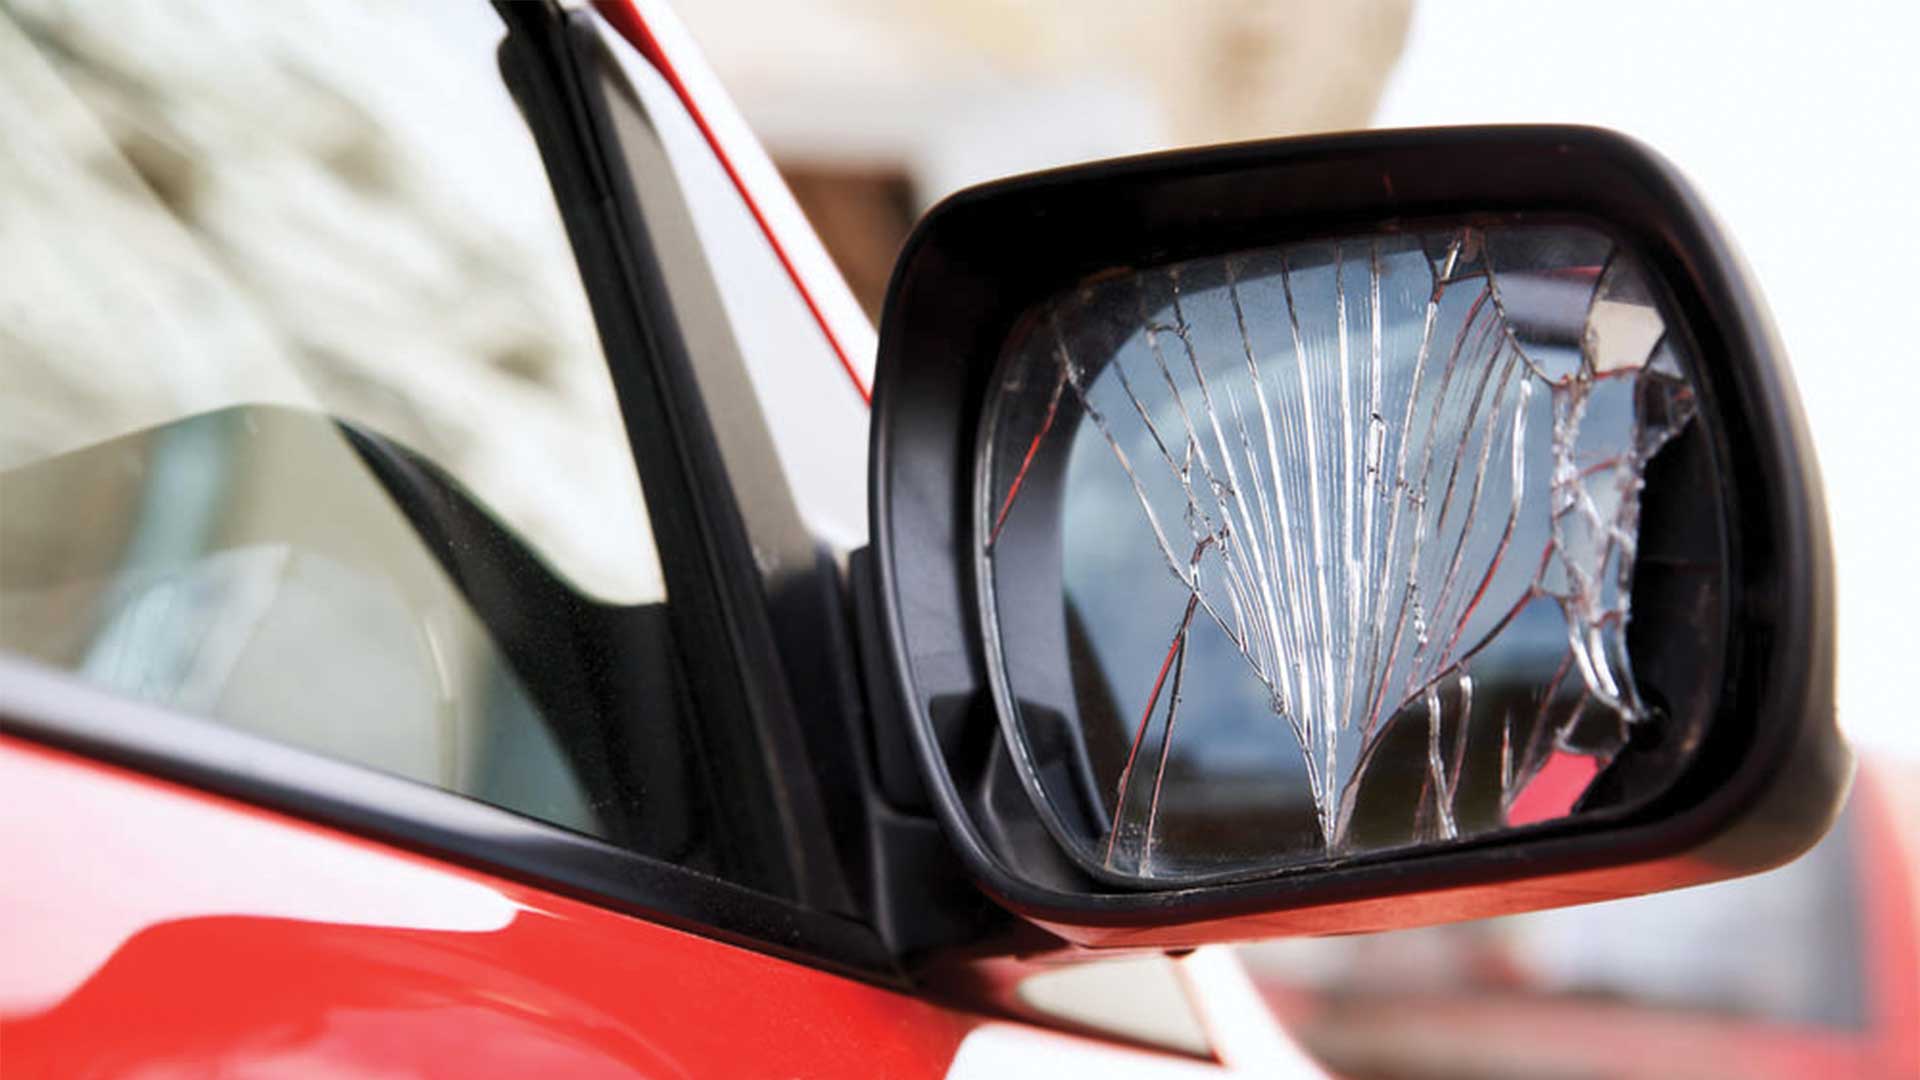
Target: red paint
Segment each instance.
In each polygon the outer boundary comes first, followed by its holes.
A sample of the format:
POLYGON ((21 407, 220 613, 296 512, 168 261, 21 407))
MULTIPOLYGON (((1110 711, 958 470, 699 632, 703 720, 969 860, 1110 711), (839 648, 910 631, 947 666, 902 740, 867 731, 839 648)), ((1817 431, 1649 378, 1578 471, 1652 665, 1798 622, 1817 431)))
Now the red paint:
POLYGON ((851 356, 848 345, 836 333, 805 278, 790 255, 787 248, 706 117, 701 106, 676 69, 676 65, 631 0, 595 0, 595 9, 657 70, 679 98, 746 205, 832 347, 863 402, 871 404, 871 391, 863 380, 851 356))
POLYGON ((1507 824, 1515 827, 1564 817, 1570 814, 1576 801, 1588 788, 1599 771, 1599 760, 1591 756, 1554 750, 1534 776, 1515 797, 1507 812, 1507 824))
POLYGON ((1032 440, 1024 455, 994 522, 989 538, 989 546, 997 541, 1008 515, 1040 446, 1055 422, 1062 393, 1067 381, 1066 370, 1063 366, 1062 372, 1051 395, 1042 425, 1032 440))
MULTIPOLYGON (((1187 634, 1197 606, 1199 595, 1196 591, 1188 599, 1182 619, 1177 627, 1151 689, 1150 695, 1118 780, 1115 805, 1106 848, 1105 860, 1111 865, 1115 845, 1120 829, 1133 770, 1168 674, 1178 657, 1182 657, 1187 634)), ((1163 736, 1161 766, 1164 771, 1166 748, 1171 739, 1174 714, 1170 705, 1166 732, 1163 736)), ((1151 844, 1154 813, 1150 811, 1146 842, 1151 844)), ((1152 804, 1157 808, 1159 784, 1157 775, 1152 804)), ((1197 548, 1195 559, 1200 555, 1197 548)))
POLYGON ((973 1018, 912 998, 407 853, 281 815, 8 738, 0 738, 0 861, 9 868, 0 897, 0 1067, 6 1077, 191 1074, 545 1076, 942 1076, 973 1018))

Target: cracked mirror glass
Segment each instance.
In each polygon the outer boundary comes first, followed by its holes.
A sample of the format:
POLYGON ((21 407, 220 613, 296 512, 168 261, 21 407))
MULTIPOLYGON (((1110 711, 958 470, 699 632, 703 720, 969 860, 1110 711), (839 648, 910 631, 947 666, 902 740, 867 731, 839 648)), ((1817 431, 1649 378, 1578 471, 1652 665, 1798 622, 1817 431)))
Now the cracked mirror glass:
POLYGON ((1586 224, 1511 225, 1362 233, 1096 276, 1039 305, 1014 328, 983 421, 975 511, 983 611, 1008 750, 1044 821, 1084 869, 1110 879, 1156 882, 1250 875, 1474 838, 1623 808, 1671 783, 1710 717, 1718 565, 1700 519, 1713 478, 1697 408, 1689 341, 1636 252, 1586 224), (1643 511, 1656 472, 1667 503, 1651 545, 1643 511))

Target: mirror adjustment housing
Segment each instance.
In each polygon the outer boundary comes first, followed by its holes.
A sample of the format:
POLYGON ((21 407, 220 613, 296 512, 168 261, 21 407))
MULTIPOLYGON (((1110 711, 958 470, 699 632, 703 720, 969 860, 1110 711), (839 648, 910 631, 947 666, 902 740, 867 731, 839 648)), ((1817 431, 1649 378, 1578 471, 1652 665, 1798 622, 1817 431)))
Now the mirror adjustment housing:
POLYGON ((1732 247, 1676 170, 1636 142, 1594 128, 1506 127, 1377 132, 1171 152, 1020 177, 959 192, 928 213, 905 246, 884 309, 874 396, 871 583, 908 728, 935 812, 976 883, 1013 912, 1079 945, 1174 948, 1221 940, 1388 929, 1625 896, 1751 873, 1789 860, 1819 839, 1844 799, 1852 760, 1833 723, 1832 566, 1818 476, 1776 337, 1732 247))

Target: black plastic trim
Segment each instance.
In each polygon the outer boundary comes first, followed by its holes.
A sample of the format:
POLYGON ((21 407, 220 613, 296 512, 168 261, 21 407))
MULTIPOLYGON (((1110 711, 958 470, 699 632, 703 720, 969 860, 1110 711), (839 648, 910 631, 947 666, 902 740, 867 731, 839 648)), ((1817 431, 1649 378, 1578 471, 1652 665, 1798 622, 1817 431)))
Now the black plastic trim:
POLYGON ((725 756, 771 796, 767 806, 727 808, 735 835, 751 839, 768 873, 777 870, 800 903, 850 912, 845 886, 820 808, 792 717, 748 536, 694 371, 687 341, 608 113, 609 82, 623 82, 597 35, 589 13, 561 11, 547 4, 502 4, 497 7, 510 32, 500 49, 500 68, 536 139, 588 294, 630 438, 671 603, 669 609, 697 707, 709 723, 708 739, 731 741, 725 756))

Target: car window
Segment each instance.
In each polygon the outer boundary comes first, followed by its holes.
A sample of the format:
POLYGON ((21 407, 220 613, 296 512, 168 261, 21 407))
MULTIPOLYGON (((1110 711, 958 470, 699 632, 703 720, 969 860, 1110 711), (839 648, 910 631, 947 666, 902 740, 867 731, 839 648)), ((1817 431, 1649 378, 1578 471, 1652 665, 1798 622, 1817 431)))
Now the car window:
POLYGON ((150 14, 141 26, 97 7, 23 3, 0 22, 0 177, 5 189, 3 368, 9 392, 0 438, 2 468, 228 404, 293 403, 364 423, 413 447, 447 469, 576 586, 600 599, 644 603, 664 595, 637 480, 595 334, 535 149, 492 66, 499 22, 480 4, 393 11, 329 4, 327 18, 303 18, 300 3, 232 8, 214 3, 150 14))
POLYGON ((0 645, 115 691, 463 794, 652 855, 777 891, 766 867, 735 865, 717 801, 753 806, 692 723, 662 576, 626 430, 538 152, 493 66, 502 25, 484 5, 193 5, 141 13, 23 2, 0 16, 0 626, 0 645))

